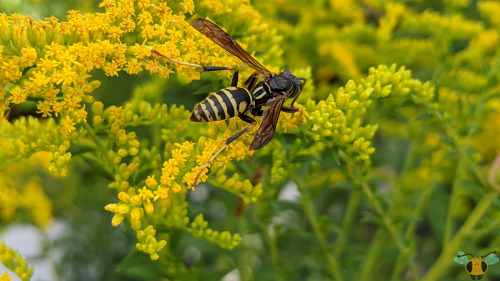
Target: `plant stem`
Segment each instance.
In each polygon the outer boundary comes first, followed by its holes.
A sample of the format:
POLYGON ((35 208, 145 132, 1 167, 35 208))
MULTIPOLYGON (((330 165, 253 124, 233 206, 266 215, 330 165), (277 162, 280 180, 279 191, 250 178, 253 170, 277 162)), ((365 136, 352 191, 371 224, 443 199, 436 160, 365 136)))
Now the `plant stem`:
POLYGON ((364 193, 368 198, 371 202, 382 221, 393 238, 400 251, 404 251, 406 247, 400 236, 397 233, 397 231, 391 220, 381 206, 379 202, 375 197, 373 193, 368 185, 364 180, 358 183, 361 187, 364 193))
MULTIPOLYGON (((412 215, 415 217, 419 217, 428 201, 427 201, 434 188, 434 184, 430 186, 429 186, 423 190, 421 195, 415 207, 412 215)), ((414 220, 408 224, 405 234, 405 236, 408 240, 411 236, 414 232, 418 221, 414 220)))
POLYGON ((266 229, 262 230, 268 242, 269 246, 270 255, 271 263, 273 267, 274 271, 274 280, 278 281, 283 280, 283 275, 281 272, 281 267, 279 261, 277 245, 275 235, 271 235, 270 232, 270 225, 266 224, 266 229))
POLYGON ((360 197, 360 193, 358 190, 354 190, 351 194, 347 207, 347 209, 341 227, 341 231, 337 239, 335 246, 335 256, 338 260, 343 253, 347 239, 349 233, 354 220, 355 216, 358 206, 360 197))
MULTIPOLYGON (((405 190, 405 180, 414 163, 419 151, 417 148, 419 144, 417 140, 422 130, 420 127, 415 137, 411 141, 408 154, 406 158, 402 169, 395 184, 394 197, 397 202, 399 197, 405 190)), ((391 276, 391 280, 398 280, 404 268, 413 262, 410 258, 414 256, 414 248, 410 246, 404 251, 399 251, 391 276), (411 250, 412 254, 408 254, 411 250)), ((424 201, 423 199, 427 196, 421 195, 413 212, 413 216, 419 216, 424 201)), ((416 221, 411 221, 407 227, 407 230, 404 236, 406 241, 409 241, 414 228, 416 224, 416 221)), ((414 273, 413 279, 418 280, 418 273, 415 267, 411 268, 414 273)), ((392 205, 387 213, 392 215, 395 211, 395 205, 392 205)), ((425 188, 424 191, 428 193, 429 188, 425 188)))
POLYGON ((324 254, 327 262, 330 273, 335 280, 339 281, 343 280, 339 270, 339 266, 336 259, 327 243, 325 236, 320 227, 318 220, 314 211, 313 203, 309 195, 306 191, 305 185, 302 179, 300 179, 297 175, 293 173, 289 173, 289 177, 297 184, 299 191, 301 191, 301 204, 303 208, 305 215, 312 227, 315 235, 324 254))
POLYGON ((369 281, 373 280, 373 273, 375 270, 374 268, 379 258, 385 236, 383 230, 379 228, 375 236, 375 237, 371 243, 371 247, 361 269, 360 281, 369 281))
MULTIPOLYGON (((409 249, 401 238, 398 234, 397 230, 392 221, 392 220, 385 210, 382 207, 365 180, 357 176, 355 176, 351 167, 353 166, 349 160, 346 158, 344 159, 347 164, 347 170, 350 176, 355 182, 362 190, 365 195, 370 201, 387 229, 395 242, 399 250, 401 255, 408 255, 409 249)), ((409 267, 413 275, 418 281, 419 277, 418 271, 414 264, 409 267)))
POLYGON ((450 240, 452 236, 453 222, 452 213, 454 206, 452 203, 456 200, 457 187, 459 183, 462 179, 459 175, 461 175, 465 168, 463 158, 460 158, 457 166, 451 191, 446 219, 444 236, 443 241, 443 245, 445 244, 450 240))
POLYGON ((93 140, 102 156, 102 159, 106 161, 109 165, 111 167, 113 167, 112 163, 113 163, 112 159, 109 157, 108 150, 104 145, 100 139, 95 133, 93 129, 87 122, 83 122, 82 124, 83 128, 87 131, 89 136, 93 140))
POLYGON ((335 280, 339 281, 343 280, 341 275, 339 271, 339 267, 336 259, 329 248, 323 233, 322 232, 315 214, 314 213, 312 200, 308 196, 303 194, 301 200, 304 210, 305 214, 312 226, 316 237, 325 255, 328 264, 328 268, 335 280))
POLYGON ((400 251, 397 257, 396 262, 393 269, 391 276, 391 281, 395 281, 398 280, 399 277, 404 268, 405 264, 405 260, 406 258, 400 251))
MULTIPOLYGON (((443 248, 440 255, 436 261, 421 281, 434 281, 439 280, 439 278, 453 263, 451 262, 459 247, 462 239, 464 236, 468 235, 478 222, 484 215, 490 206, 491 205, 491 201, 488 197, 484 196, 477 206, 472 211, 467 219, 451 241, 448 242, 443 248)), ((493 194, 494 197, 498 194, 493 194)))
POLYGON ((439 111, 433 111, 436 116, 443 126, 445 130, 447 136, 454 140, 453 147, 458 151, 461 158, 464 162, 464 164, 469 164, 473 171, 475 176, 484 187, 488 186, 487 180, 484 177, 482 172, 475 163, 471 160, 469 156, 463 148, 464 147, 469 144, 471 139, 470 134, 466 140, 466 144, 461 146, 456 143, 454 136, 457 136, 457 134, 450 124, 444 118, 439 111))

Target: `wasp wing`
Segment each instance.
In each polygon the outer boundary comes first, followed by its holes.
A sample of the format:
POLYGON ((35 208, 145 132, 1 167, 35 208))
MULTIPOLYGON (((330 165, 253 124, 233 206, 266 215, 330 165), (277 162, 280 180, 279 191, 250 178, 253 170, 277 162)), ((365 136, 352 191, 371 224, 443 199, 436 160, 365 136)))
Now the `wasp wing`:
POLYGON ((500 259, 496 256, 496 252, 492 252, 488 254, 487 254, 485 258, 484 259, 485 262, 489 265, 495 264, 499 262, 500 259))
POLYGON ((263 119, 262 123, 257 132, 250 146, 250 150, 257 150, 261 148, 267 144, 272 138, 274 134, 281 110, 283 103, 286 101, 287 97, 286 95, 282 94, 270 100, 265 104, 265 108, 263 114, 263 119))
POLYGON ((265 76, 267 76, 270 72, 242 48, 234 39, 218 26, 210 21, 202 18, 197 18, 191 22, 191 25, 201 33, 208 38, 230 53, 242 60, 246 64, 265 76))
POLYGON ((463 264, 463 265, 467 264, 469 260, 468 258, 463 251, 458 251, 457 253, 457 257, 454 258, 454 261, 459 264, 463 264))

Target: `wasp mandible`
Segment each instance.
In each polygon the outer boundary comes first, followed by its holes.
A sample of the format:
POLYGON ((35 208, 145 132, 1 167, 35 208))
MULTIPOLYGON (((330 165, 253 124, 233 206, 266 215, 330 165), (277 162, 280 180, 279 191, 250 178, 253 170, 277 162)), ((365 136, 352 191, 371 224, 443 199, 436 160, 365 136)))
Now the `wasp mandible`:
POLYGON ((250 150, 258 150, 267 144, 273 137, 281 110, 282 112, 293 113, 303 110, 292 106, 300 94, 306 82, 305 78, 296 77, 288 69, 278 74, 269 71, 249 54, 230 36, 218 26, 209 20, 198 18, 190 22, 193 27, 208 38, 255 70, 241 87, 237 87, 239 75, 238 69, 230 67, 206 66, 188 63, 180 62, 165 56, 153 49, 153 53, 167 60, 177 64, 200 68, 202 72, 226 70, 234 71, 231 87, 219 90, 201 101, 193 110, 190 120, 194 122, 210 122, 229 119, 237 116, 242 120, 250 124, 242 130, 226 140, 224 145, 207 161, 198 174, 193 184, 195 186, 201 174, 207 167, 228 145, 257 124, 256 120, 248 115, 248 113, 254 116, 263 116, 263 120, 250 146, 250 150), (289 98, 294 98, 290 107, 285 107, 284 102, 289 98), (262 74, 263 79, 256 83, 262 74))

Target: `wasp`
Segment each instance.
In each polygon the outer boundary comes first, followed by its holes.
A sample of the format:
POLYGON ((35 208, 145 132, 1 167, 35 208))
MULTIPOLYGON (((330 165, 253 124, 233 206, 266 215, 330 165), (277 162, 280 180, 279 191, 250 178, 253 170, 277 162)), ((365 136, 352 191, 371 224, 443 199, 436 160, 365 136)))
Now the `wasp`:
POLYGON ((195 122, 210 122, 224 120, 236 117, 250 124, 248 126, 226 140, 224 145, 207 161, 198 174, 193 184, 195 186, 200 175, 207 167, 228 145, 257 124, 256 120, 248 115, 262 116, 263 120, 250 146, 250 150, 257 150, 269 143, 275 132, 280 112, 294 113, 302 110, 292 106, 300 94, 306 82, 305 78, 296 77, 287 69, 278 74, 269 71, 241 47, 234 39, 218 26, 210 21, 202 18, 198 18, 191 22, 192 26, 202 34, 228 52, 237 57, 247 65, 255 70, 240 88, 238 86, 239 70, 232 67, 206 66, 177 61, 161 54, 153 49, 153 53, 173 63, 200 68, 202 72, 227 70, 234 71, 231 86, 220 90, 212 94, 196 105, 189 120, 195 122), (290 107, 284 106, 284 102, 289 98, 293 99, 290 107), (263 80, 258 82, 261 75, 263 80))
POLYGON ((483 256, 479 257, 475 257, 471 254, 467 253, 458 250, 457 255, 454 259, 455 262, 460 264, 465 265, 466 270, 474 281, 477 276, 477 280, 482 279, 484 273, 488 270, 488 266, 499 262, 499 258, 496 255, 496 251, 491 252, 483 256), (471 261, 467 258, 468 255, 472 257, 471 261))

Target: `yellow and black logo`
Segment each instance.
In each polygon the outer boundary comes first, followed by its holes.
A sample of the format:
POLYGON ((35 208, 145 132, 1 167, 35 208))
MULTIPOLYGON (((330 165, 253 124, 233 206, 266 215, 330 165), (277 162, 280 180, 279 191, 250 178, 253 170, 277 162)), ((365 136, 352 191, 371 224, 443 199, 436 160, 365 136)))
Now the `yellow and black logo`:
POLYGON ((466 270, 471 276, 474 281, 477 276, 477 280, 481 279, 484 273, 488 270, 488 266, 499 262, 499 258, 496 255, 496 251, 491 252, 483 256, 478 257, 474 257, 472 254, 463 252, 458 250, 457 255, 454 259, 455 262, 464 265, 466 270), (471 256, 472 258, 471 260, 466 256, 471 256))

